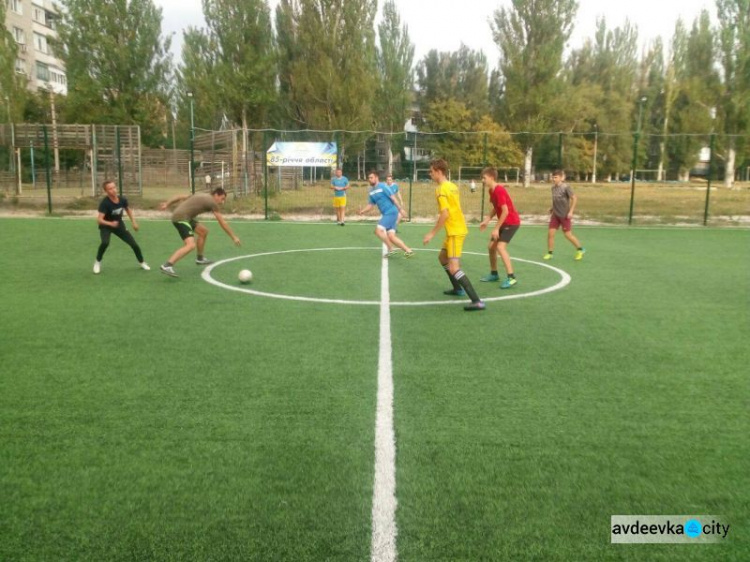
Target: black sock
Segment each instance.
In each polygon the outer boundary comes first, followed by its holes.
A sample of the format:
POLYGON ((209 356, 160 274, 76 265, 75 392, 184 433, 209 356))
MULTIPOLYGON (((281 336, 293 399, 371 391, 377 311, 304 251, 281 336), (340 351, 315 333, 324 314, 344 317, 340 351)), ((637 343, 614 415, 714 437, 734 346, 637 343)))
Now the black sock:
POLYGON ((509 278, 514 279, 515 279, 515 274, 513 273, 509 273, 508 276, 509 278))
POLYGON ((581 247, 576 248, 579 250, 577 251, 581 251, 584 249, 581 247))
POLYGON ((553 250, 548 250, 549 255, 550 254, 553 254, 553 250))
POLYGON ((172 267, 173 265, 174 264, 169 261, 165 262, 164 266, 167 267, 172 267))
POLYGON ((491 273, 491 275, 498 275, 498 270, 492 270, 491 273))
POLYGON ((202 254, 198 254, 197 256, 197 260, 199 261, 203 259, 203 255, 202 254))
POLYGON ((457 281, 466 292, 470 298, 472 302, 479 302, 480 300, 472 285, 470 281, 463 271, 459 270, 455 275, 457 281))
POLYGON ((448 265, 443 265, 444 269, 450 280, 454 290, 458 290, 461 289, 461 285, 459 284, 457 280, 450 272, 449 267, 448 265))

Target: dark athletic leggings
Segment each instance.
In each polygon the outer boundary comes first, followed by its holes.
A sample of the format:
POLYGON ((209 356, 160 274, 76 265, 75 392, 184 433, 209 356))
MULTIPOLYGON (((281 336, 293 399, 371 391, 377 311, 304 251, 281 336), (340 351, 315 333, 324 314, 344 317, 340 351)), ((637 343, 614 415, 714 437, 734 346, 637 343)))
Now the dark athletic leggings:
POLYGON ((103 256, 109 245, 111 234, 115 234, 119 238, 131 247, 139 263, 143 262, 144 260, 141 250, 130 232, 122 225, 116 229, 108 227, 100 228, 101 243, 98 249, 96 260, 98 261, 102 261, 103 256))

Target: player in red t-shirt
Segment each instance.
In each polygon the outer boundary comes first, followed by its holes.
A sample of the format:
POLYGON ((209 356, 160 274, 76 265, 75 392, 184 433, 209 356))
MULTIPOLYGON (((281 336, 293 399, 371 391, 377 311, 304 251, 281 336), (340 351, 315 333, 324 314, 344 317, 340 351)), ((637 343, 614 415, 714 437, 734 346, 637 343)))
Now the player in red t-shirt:
POLYGON ((481 176, 483 185, 487 188, 492 206, 491 214, 480 224, 480 230, 485 231, 493 217, 497 216, 497 223, 491 232, 490 241, 488 247, 491 273, 479 280, 486 282, 499 281, 497 266, 497 255, 499 254, 503 262, 507 275, 500 285, 500 289, 509 289, 516 285, 517 281, 507 247, 513 237, 520 226, 520 218, 509 195, 504 186, 497 183, 497 172, 495 168, 489 167, 483 170, 481 176))

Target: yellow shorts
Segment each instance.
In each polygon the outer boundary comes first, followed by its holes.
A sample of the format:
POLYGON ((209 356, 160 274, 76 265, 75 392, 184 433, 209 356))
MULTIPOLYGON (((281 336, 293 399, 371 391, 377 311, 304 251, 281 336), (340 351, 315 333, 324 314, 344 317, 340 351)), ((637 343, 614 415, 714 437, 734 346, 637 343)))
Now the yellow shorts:
POLYGON ((460 258, 462 253, 462 249, 465 237, 465 235, 460 236, 446 236, 446 237, 443 243, 442 249, 446 251, 448 258, 460 258))
POLYGON ((343 197, 334 197, 333 200, 333 207, 336 208, 346 207, 346 198, 345 196, 343 197))

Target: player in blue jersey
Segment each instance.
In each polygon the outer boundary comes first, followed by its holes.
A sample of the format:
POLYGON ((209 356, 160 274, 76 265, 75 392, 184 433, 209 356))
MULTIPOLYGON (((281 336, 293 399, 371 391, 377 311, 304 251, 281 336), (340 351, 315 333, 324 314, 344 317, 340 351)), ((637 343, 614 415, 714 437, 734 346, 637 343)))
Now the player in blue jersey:
POLYGON ((337 224, 341 226, 345 225, 346 198, 346 193, 349 188, 349 181, 347 177, 343 176, 341 168, 337 168, 334 173, 334 176, 331 180, 331 188, 334 192, 333 202, 333 206, 336 212, 337 220, 337 224))
POLYGON ((403 250, 405 258, 413 257, 414 253, 396 234, 396 230, 399 214, 403 213, 403 209, 386 184, 380 182, 379 172, 372 171, 367 175, 370 186, 368 205, 359 211, 360 216, 377 206, 382 215, 375 230, 375 234, 386 245, 388 250, 386 257, 391 257, 398 253, 397 247, 403 250))

